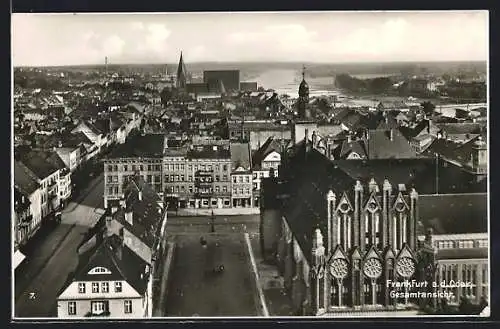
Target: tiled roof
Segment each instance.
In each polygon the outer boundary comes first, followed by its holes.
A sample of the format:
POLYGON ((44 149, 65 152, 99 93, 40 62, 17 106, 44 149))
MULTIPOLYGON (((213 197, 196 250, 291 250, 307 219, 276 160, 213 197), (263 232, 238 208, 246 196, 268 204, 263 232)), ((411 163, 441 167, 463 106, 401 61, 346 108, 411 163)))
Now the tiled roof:
POLYGON ((249 170, 251 168, 250 151, 250 145, 247 143, 231 143, 230 146, 232 168, 235 169, 242 166, 245 170, 249 170))
POLYGON ((431 195, 419 195, 419 216, 424 227, 432 227, 435 234, 483 233, 488 232, 488 217, 487 212, 488 196, 485 192, 475 194, 453 194, 431 195))
POLYGON ((485 127, 486 128, 484 124, 474 123, 440 123, 436 125, 438 126, 438 128, 444 131, 448 134, 479 134, 485 131, 485 127))
MULTIPOLYGON (((280 140, 274 138, 274 136, 270 136, 264 143, 252 156, 252 168, 256 169, 260 169, 262 161, 264 160, 266 156, 275 151, 277 152, 281 152, 281 148, 280 140)), ((288 145, 289 141, 290 140, 284 140, 286 144, 284 145, 288 145)))
POLYGON ((396 159, 413 158, 417 157, 416 153, 406 138, 396 129, 390 129, 386 130, 384 129, 378 130, 368 130, 368 155, 369 159, 375 159, 394 158, 396 159), (390 138, 392 133, 392 139, 390 138))
POLYGON ((80 260, 72 281, 114 281, 123 280, 128 283, 141 295, 145 292, 147 287, 148 277, 145 273, 147 263, 144 261, 135 253, 124 244, 118 236, 113 235, 104 239, 84 255, 80 260), (89 271, 96 267, 104 267, 111 271, 111 274, 88 274, 89 271))
POLYGON ((340 153, 339 155, 341 159, 345 159, 349 154, 353 152, 357 153, 360 157, 361 158, 367 158, 366 146, 365 145, 364 141, 360 140, 350 141, 345 140, 342 144, 340 153))
POLYGON ((25 166, 19 161, 14 161, 14 184, 19 190, 27 195, 29 195, 36 191, 39 187, 36 176, 25 166))
POLYGON ((155 242, 155 238, 161 224, 163 211, 158 204, 161 200, 158 194, 154 191, 152 187, 147 184, 141 176, 134 176, 125 188, 125 196, 127 207, 126 209, 120 209, 112 216, 122 224, 133 234, 147 245, 152 248, 155 242), (132 225, 125 220, 125 213, 130 210, 133 212, 132 225), (139 200, 139 191, 142 191, 142 200, 139 200))
POLYGON ((35 174, 38 179, 44 179, 49 176, 61 169, 65 168, 64 162, 59 158, 55 152, 41 151, 33 151, 20 155, 19 159, 29 170, 35 174), (54 153, 55 155, 56 158, 54 158, 54 153))
POLYGON ((163 156, 164 142, 164 136, 161 134, 147 134, 143 136, 139 135, 129 137, 126 142, 116 147, 109 157, 110 158, 143 157, 156 158, 160 158, 163 156))

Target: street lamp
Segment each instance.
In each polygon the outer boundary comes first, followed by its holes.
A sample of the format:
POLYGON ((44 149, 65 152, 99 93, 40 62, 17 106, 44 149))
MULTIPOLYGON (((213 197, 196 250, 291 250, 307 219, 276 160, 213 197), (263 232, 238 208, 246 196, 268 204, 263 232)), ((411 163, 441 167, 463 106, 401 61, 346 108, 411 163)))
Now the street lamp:
POLYGON ((213 233, 215 232, 215 216, 213 210, 212 210, 211 214, 211 218, 210 222, 211 228, 210 232, 213 233))

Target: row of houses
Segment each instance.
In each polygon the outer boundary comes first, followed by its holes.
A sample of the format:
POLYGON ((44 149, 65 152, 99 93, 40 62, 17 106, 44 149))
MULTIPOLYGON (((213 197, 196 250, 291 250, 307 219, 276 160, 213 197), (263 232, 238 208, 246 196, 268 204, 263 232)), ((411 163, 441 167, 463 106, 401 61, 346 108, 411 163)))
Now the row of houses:
POLYGON ((14 223, 15 241, 14 260, 16 267, 20 264, 25 257, 20 250, 36 233, 45 221, 56 220, 57 215, 69 200, 72 193, 74 177, 84 165, 97 159, 104 151, 117 144, 123 144, 132 130, 139 128, 141 116, 136 109, 121 116, 111 117, 107 120, 80 120, 74 128, 67 132, 48 135, 38 139, 36 144, 31 146, 24 145, 14 149, 14 208, 14 223))

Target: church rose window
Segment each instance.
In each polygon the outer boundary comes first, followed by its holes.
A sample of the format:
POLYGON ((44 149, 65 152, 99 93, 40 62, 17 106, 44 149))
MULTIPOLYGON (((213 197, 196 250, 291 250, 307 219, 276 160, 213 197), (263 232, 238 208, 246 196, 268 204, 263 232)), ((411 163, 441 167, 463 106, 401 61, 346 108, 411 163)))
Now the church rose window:
POLYGON ((330 272, 332 276, 338 279, 342 279, 346 277, 348 273, 348 266, 347 262, 343 259, 334 259, 330 265, 330 272))
POLYGON ((349 210, 349 205, 346 203, 344 203, 340 206, 340 210, 345 213, 346 212, 349 210))
POLYGON ((397 261, 397 266, 396 271, 397 269, 398 274, 405 278, 409 278, 410 277, 414 274, 415 270, 415 266, 414 262, 411 258, 407 257, 404 257, 397 261))
POLYGON ((378 259, 374 258, 369 258, 365 263, 363 267, 363 271, 366 276, 372 279, 373 279, 379 278, 382 273, 382 267, 381 263, 378 259))

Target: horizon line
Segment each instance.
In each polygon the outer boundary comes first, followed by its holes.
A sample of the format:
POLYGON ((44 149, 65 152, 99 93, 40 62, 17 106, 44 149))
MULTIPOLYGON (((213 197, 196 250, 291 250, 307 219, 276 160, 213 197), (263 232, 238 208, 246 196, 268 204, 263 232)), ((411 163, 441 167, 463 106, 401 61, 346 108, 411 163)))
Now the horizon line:
MULTIPOLYGON (((357 61, 347 62, 301 61, 250 61, 252 60, 244 61, 197 61, 186 63, 185 66, 201 64, 296 64, 329 65, 342 65, 365 64, 401 64, 424 63, 461 63, 465 62, 472 63, 479 63, 481 62, 487 64, 488 60, 487 59, 481 60, 469 60, 465 59, 463 60, 407 60, 385 61, 357 61)), ((12 68, 37 68, 60 67, 74 67, 97 66, 104 66, 107 64, 101 63, 90 63, 86 64, 73 64, 51 65, 40 64, 34 65, 13 65, 12 68)), ((175 62, 170 63, 160 62, 144 63, 130 62, 128 63, 107 63, 108 67, 113 66, 129 65, 133 66, 146 65, 179 65, 175 62)))

